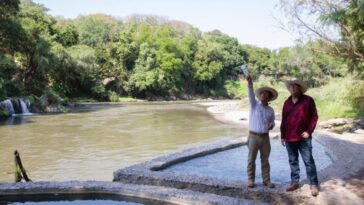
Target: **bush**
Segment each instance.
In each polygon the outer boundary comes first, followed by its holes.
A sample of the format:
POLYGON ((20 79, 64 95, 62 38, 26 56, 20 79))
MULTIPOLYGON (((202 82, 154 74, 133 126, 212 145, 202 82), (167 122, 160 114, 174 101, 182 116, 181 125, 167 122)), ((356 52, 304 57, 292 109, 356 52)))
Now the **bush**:
POLYGON ((228 80, 230 81, 226 81, 224 87, 226 91, 227 96, 231 98, 240 98, 247 97, 247 93, 246 82, 245 84, 240 81, 236 81, 228 80))
MULTIPOLYGON (((353 77, 347 77, 345 78, 329 78, 328 83, 319 87, 309 89, 306 94, 312 97, 315 101, 317 107, 320 120, 324 120, 332 118, 347 117, 356 117, 364 115, 364 95, 363 97, 364 89, 364 81, 352 78, 353 77)), ((280 113, 282 109, 284 101, 289 97, 289 93, 284 83, 282 82, 277 83, 273 83, 267 78, 260 78, 258 82, 254 82, 254 89, 264 86, 274 87, 278 92, 278 98, 269 104, 274 108, 276 113, 280 113)), ((248 101, 244 101, 244 107, 247 106, 248 101)), ((247 86, 245 84, 243 87, 247 86)))
POLYGON ((6 96, 6 90, 4 88, 3 83, 4 85, 4 81, 1 77, 0 79, 0 101, 4 100, 6 96))
POLYGON ((42 96, 45 96, 48 102, 48 104, 61 104, 63 100, 62 99, 58 94, 57 92, 56 92, 52 89, 48 89, 44 91, 42 96))
POLYGON ((108 98, 110 102, 119 102, 119 96, 116 92, 112 91, 108 91, 108 98))
POLYGON ((352 105, 352 107, 358 110, 360 111, 358 112, 364 112, 364 81, 362 80, 358 80, 352 79, 354 80, 349 80, 347 87, 348 93, 347 91, 345 98, 346 96, 347 101, 352 105))
POLYGON ((6 118, 10 117, 10 114, 7 109, 4 105, 0 103, 0 120, 6 119, 6 118))
POLYGON ((323 86, 316 88, 310 89, 307 93, 315 99, 319 113, 320 118, 324 120, 329 118, 350 117, 356 117, 364 115, 363 104, 364 82, 359 80, 356 80, 351 77, 347 77, 345 78, 331 78, 327 84, 323 86))

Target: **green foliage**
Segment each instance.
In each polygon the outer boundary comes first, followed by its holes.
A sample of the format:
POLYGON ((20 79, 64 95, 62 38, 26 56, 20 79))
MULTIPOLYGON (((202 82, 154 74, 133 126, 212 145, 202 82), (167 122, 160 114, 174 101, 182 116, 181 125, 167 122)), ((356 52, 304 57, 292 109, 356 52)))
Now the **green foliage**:
POLYGON ((5 119, 11 116, 10 115, 10 114, 5 106, 2 106, 2 104, 0 104, 0 120, 5 119))
POLYGON ((299 78, 305 80, 309 85, 313 87, 323 85, 328 81, 329 77, 339 77, 344 75, 343 70, 347 69, 342 59, 333 57, 327 54, 323 53, 319 53, 315 52, 315 48, 319 47, 323 47, 322 42, 319 41, 315 42, 310 42, 305 46, 296 46, 287 48, 283 48, 271 53, 269 72, 265 74, 275 77, 277 81, 287 78, 299 78))
POLYGON ((346 102, 351 105, 354 109, 359 110, 363 115, 364 113, 364 83, 362 80, 354 79, 349 79, 346 86, 347 90, 348 90, 345 96, 346 100, 347 98, 346 102))
POLYGON ((146 97, 148 92, 152 92, 154 88, 158 87, 158 69, 156 59, 156 53, 155 49, 150 47, 148 43, 143 43, 140 47, 139 55, 136 61, 135 67, 130 75, 128 82, 125 86, 125 90, 135 96, 140 95, 146 97))
POLYGON ((66 25, 64 28, 60 27, 61 31, 58 31, 58 33, 56 37, 56 40, 64 46, 67 47, 72 46, 77 44, 79 40, 79 35, 77 31, 75 26, 73 25, 66 25))
POLYGON ((0 19, 4 19, 8 18, 17 14, 19 10, 19 6, 20 2, 19 0, 4 0, 0 1, 0 19))
POLYGON ((93 47, 109 42, 114 40, 120 31, 121 23, 117 21, 111 17, 105 15, 99 14, 92 15, 86 16, 81 16, 77 18, 74 22, 75 27, 78 29, 79 39, 80 43, 93 47))
POLYGON ((0 79, 0 100, 1 102, 4 98, 5 100, 6 95, 6 91, 3 87, 4 81, 1 77, 0 79))
POLYGON ((285 0, 281 0, 281 6, 289 18, 290 25, 294 27, 302 37, 303 41, 312 36, 312 39, 318 39, 326 44, 324 48, 325 49, 318 48, 317 51, 326 53, 332 56, 341 58, 348 64, 348 71, 364 79, 363 70, 364 72, 364 0, 328 1, 296 0, 292 1, 285 0))
POLYGON ((227 96, 231 98, 244 98, 248 96, 247 93, 247 89, 245 84, 240 81, 227 80, 224 86, 224 87, 226 91, 227 96))
MULTIPOLYGON (((53 101, 57 101, 61 98, 76 98, 80 96, 100 100, 118 101, 121 95, 142 98, 152 98, 189 95, 220 96, 233 98, 246 96, 245 83, 238 82, 241 74, 240 67, 243 63, 247 64, 254 79, 260 82, 256 86, 267 84, 277 88, 281 93, 287 93, 281 81, 292 77, 305 79, 311 87, 323 87, 334 77, 343 77, 351 65, 346 63, 347 57, 338 58, 328 54, 332 47, 322 40, 308 42, 303 45, 273 50, 247 45, 241 45, 236 39, 216 30, 204 33, 186 23, 153 16, 135 16, 122 20, 100 14, 80 16, 75 19, 56 19, 47 13, 47 8, 30 0, 14 1, 6 0, 0 2, 0 99, 11 96, 28 95, 40 96, 44 93, 53 101), (324 49, 328 52, 320 52, 324 49)), ((351 27, 361 39, 361 21, 354 18, 359 13, 350 3, 350 8, 343 9, 340 14, 325 17, 327 21, 342 22, 351 27)), ((348 94, 347 99, 355 109, 361 109, 362 98, 353 91, 348 94)), ((361 91, 360 79, 357 84, 348 86, 361 91)), ((284 102, 283 94, 271 105, 279 107, 275 102, 284 102)), ((357 69, 359 76, 363 76, 362 72, 357 69)), ((363 65, 357 62, 358 67, 363 65)))
POLYGON ((46 89, 43 93, 42 97, 43 95, 47 100, 48 104, 61 104, 61 103, 63 100, 59 95, 57 92, 52 89, 46 89))
POLYGON ((108 94, 108 98, 110 102, 119 102, 119 96, 116 92, 112 91, 109 91, 108 94))

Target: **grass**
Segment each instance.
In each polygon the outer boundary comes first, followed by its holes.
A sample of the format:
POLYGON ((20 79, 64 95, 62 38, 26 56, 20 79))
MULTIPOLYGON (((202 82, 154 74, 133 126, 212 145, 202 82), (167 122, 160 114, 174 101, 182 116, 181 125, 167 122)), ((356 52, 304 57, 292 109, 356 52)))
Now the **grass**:
MULTIPOLYGON (((325 120, 333 118, 343 118, 364 117, 364 103, 363 99, 364 89, 364 81, 355 79, 350 77, 344 78, 331 78, 328 83, 319 87, 309 89, 306 94, 310 96, 315 100, 320 120, 325 120)), ((281 112, 284 101, 289 97, 289 93, 284 83, 282 82, 278 83, 274 83, 269 79, 263 78, 254 83, 254 89, 264 86, 274 87, 279 93, 278 99, 269 104, 274 108, 275 112, 281 112)), ((247 107, 248 105, 246 90, 247 82, 243 80, 238 82, 239 86, 235 86, 236 91, 244 88, 240 95, 243 99, 243 107, 247 107)), ((236 85, 231 83, 230 83, 230 85, 236 85)))

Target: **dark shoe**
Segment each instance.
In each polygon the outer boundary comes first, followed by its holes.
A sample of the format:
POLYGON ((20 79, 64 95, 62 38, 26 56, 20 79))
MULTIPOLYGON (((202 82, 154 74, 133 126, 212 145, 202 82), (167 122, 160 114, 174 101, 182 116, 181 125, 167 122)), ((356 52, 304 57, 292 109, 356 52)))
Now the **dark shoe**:
POLYGON ((291 185, 287 187, 286 191, 289 192, 293 191, 299 188, 299 184, 297 183, 292 183, 291 185))
POLYGON ((255 186, 254 182, 252 181, 248 181, 247 187, 248 186, 250 188, 254 188, 255 186))
POLYGON ((263 185, 268 187, 269 188, 275 188, 275 184, 274 184, 270 181, 265 181, 267 182, 263 182, 263 185))
POLYGON ((311 192, 312 196, 316 197, 319 193, 318 186, 316 185, 311 185, 311 192))

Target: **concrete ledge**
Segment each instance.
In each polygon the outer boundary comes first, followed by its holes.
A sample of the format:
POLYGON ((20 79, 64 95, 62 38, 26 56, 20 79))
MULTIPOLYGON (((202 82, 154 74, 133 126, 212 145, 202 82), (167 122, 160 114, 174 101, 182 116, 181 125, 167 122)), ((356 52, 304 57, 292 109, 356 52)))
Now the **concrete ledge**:
POLYGON ((37 197, 58 199, 66 196, 69 199, 85 199, 89 198, 98 199, 116 199, 140 203, 151 204, 199 204, 203 205, 218 204, 230 204, 234 205, 243 204, 251 205, 260 204, 265 204, 242 199, 190 191, 191 190, 181 190, 170 188, 153 186, 129 184, 111 182, 89 181, 79 182, 81 181, 71 181, 69 182, 46 182, 24 183, 8 183, 0 184, 0 201, 16 197, 16 201, 17 199, 37 197))

